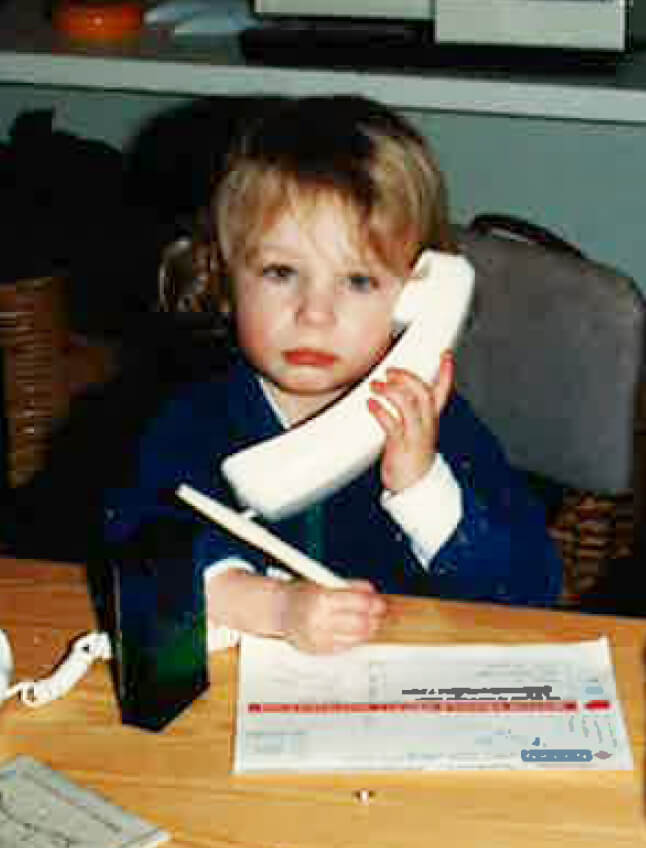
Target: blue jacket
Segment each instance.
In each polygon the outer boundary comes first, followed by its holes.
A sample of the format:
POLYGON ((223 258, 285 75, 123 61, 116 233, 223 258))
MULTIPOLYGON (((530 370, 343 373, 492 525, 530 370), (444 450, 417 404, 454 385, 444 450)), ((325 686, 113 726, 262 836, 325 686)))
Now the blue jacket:
MULTIPOLYGON (((475 416, 465 400, 454 393, 440 421, 439 448, 463 491, 463 516, 451 538, 440 548, 426 572, 412 552, 407 538, 379 505, 381 486, 378 463, 340 491, 307 510, 270 527, 278 535, 328 565, 341 576, 369 579, 383 592, 484 600, 541 606, 552 604, 560 592, 562 565, 546 531, 543 509, 530 495, 520 474, 509 466, 497 441, 475 416)), ((106 508, 106 535, 109 542, 124 542, 146 523, 167 516, 188 518, 191 511, 172 495, 182 481, 234 507, 232 495, 219 471, 222 458, 235 451, 281 432, 282 428, 251 370, 238 360, 227 374, 206 382, 192 384, 170 401, 143 434, 139 444, 136 478, 131 487, 110 491, 106 508)), ((199 526, 193 552, 200 567, 230 556, 244 557, 263 573, 269 564, 263 555, 211 524, 190 515, 199 526)))

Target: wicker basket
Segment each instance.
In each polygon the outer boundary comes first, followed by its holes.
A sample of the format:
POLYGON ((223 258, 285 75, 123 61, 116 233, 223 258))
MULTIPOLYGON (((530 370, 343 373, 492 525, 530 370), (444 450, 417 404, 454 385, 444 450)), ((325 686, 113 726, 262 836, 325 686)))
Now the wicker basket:
POLYGON ((66 414, 69 399, 63 357, 67 336, 67 324, 65 316, 63 281, 56 277, 44 277, 0 285, 0 343, 3 349, 4 398, 8 440, 7 463, 8 483, 12 488, 26 482, 43 463, 54 421, 66 414))
POLYGON ((548 529, 560 553, 564 566, 564 584, 560 604, 567 607, 575 607, 594 597, 607 578, 621 579, 621 575, 608 573, 624 565, 638 563, 645 555, 644 543, 646 516, 646 384, 642 379, 637 392, 633 430, 634 453, 633 468, 633 486, 631 491, 614 496, 570 489, 566 493, 556 513, 549 522, 548 529))
POLYGON ((72 399, 93 385, 104 383, 117 372, 119 365, 118 346, 79 337, 70 332, 64 278, 50 276, 0 284, 0 345, 2 349, 5 417, 7 424, 7 484, 13 488, 27 483, 34 474, 43 468, 56 425, 67 417, 72 399))
POLYGON ((549 531, 560 553, 564 567, 564 584, 560 602, 562 606, 577 606, 585 596, 593 593, 612 562, 634 558, 636 527, 634 496, 630 494, 614 497, 605 497, 586 492, 568 491, 555 518, 549 523, 549 531))

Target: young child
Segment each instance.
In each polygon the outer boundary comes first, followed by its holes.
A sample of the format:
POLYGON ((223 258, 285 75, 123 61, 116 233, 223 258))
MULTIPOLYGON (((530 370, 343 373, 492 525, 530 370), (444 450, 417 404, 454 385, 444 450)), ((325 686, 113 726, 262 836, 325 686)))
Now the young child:
MULTIPOLYGON (((313 97, 279 104, 241 136, 214 191, 211 226, 213 232, 203 290, 189 296, 194 309, 202 296, 228 317, 237 349, 226 373, 191 385, 167 405, 140 440, 137 485, 111 494, 108 538, 119 541, 169 509, 162 495, 183 482, 236 507, 219 469, 223 458, 306 420, 339 398, 374 368, 392 344, 392 309, 420 252, 426 248, 455 252, 442 176, 424 141, 410 125, 382 105, 359 97, 313 97)), ((447 351, 435 380, 428 385, 407 371, 392 369, 382 381, 373 381, 369 409, 385 433, 385 447, 377 464, 330 498, 270 528, 350 581, 347 590, 329 590, 286 574, 259 553, 213 525, 200 529, 193 554, 204 569, 212 644, 228 645, 240 631, 282 637, 307 652, 336 652, 372 639, 388 610, 382 593, 400 593, 542 605, 553 603, 560 589, 561 564, 547 536, 542 511, 506 462, 499 445, 453 390, 454 362, 447 351)))

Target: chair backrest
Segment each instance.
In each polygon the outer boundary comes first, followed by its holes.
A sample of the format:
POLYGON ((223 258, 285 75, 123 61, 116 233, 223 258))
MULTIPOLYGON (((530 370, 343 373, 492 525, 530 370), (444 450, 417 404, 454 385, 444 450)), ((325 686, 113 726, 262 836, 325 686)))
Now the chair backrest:
POLYGON ((635 483, 635 445, 638 422, 636 411, 644 358, 645 299, 631 278, 613 268, 579 257, 497 234, 481 235, 468 230, 460 232, 461 246, 476 268, 476 297, 474 313, 457 354, 458 387, 505 446, 512 464, 551 478, 569 487, 615 495, 631 490, 635 483))

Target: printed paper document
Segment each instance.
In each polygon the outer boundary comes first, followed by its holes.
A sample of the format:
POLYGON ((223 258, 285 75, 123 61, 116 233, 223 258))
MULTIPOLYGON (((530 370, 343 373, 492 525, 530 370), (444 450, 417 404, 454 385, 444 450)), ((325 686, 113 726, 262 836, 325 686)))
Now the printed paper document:
POLYGON ((317 656, 301 653, 282 641, 245 635, 241 646, 234 772, 285 771, 428 770, 473 769, 564 769, 632 770, 633 760, 617 693, 609 645, 606 639, 577 643, 522 645, 470 645, 448 646, 365 645, 340 655, 317 656))

